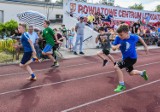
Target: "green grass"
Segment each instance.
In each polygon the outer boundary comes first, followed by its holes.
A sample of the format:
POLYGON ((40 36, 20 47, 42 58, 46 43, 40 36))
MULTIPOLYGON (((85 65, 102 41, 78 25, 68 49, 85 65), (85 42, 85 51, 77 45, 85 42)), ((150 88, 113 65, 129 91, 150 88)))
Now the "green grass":
MULTIPOLYGON (((17 61, 21 61, 19 60, 15 60, 15 55, 13 60, 13 54, 4 52, 0 52, 0 63, 11 63, 17 61)), ((20 60, 22 57, 22 53, 20 56, 20 60)))

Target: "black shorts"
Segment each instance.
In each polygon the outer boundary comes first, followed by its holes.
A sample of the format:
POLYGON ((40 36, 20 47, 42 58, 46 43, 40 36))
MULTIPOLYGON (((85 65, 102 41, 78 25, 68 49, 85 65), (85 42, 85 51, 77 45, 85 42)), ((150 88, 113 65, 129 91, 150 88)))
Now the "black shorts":
POLYGON ((137 59, 125 58, 127 59, 117 62, 117 64, 120 69, 125 68, 126 68, 126 71, 130 73, 133 69, 134 71, 133 65, 136 63, 137 59))
POLYGON ((109 55, 110 54, 110 50, 106 49, 102 49, 102 51, 105 55, 109 55))
POLYGON ((24 52, 21 62, 21 64, 24 64, 28 62, 32 57, 32 51, 30 52, 24 52))
POLYGON ((57 49, 59 46, 59 44, 55 44, 53 47, 53 51, 57 50, 57 49))

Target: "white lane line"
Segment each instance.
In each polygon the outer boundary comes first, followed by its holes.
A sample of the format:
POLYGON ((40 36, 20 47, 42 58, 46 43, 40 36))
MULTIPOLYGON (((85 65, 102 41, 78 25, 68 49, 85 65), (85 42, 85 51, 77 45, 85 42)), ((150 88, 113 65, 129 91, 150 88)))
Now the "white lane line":
MULTIPOLYGON (((75 67, 84 65, 98 63, 96 62, 88 62, 90 63, 85 63, 72 65, 61 67, 61 69, 75 67)), ((19 72, 17 73, 13 73, 0 75, 0 77, 9 76, 14 75, 25 74, 29 72, 19 72)), ((35 73, 38 72, 49 70, 53 69, 53 67, 49 67, 51 68, 47 68, 38 70, 34 70, 35 73)))
POLYGON ((134 90, 147 86, 153 84, 160 82, 160 79, 154 81, 138 86, 134 87, 130 89, 123 91, 119 93, 113 94, 99 99, 88 102, 74 107, 61 111, 62 112, 67 112, 77 109, 82 108, 82 107, 90 105, 101 101, 106 100, 113 97, 126 93, 127 93, 134 90))
MULTIPOLYGON (((85 63, 72 65, 62 67, 61 69, 69 68, 73 67, 82 66, 84 65, 98 63, 96 62, 88 62, 90 63, 85 63)), ((22 74, 26 74, 29 72, 20 72, 16 73, 12 73, 0 75, 0 77, 9 76, 22 74)), ((46 68, 44 69, 34 70, 35 74, 37 72, 40 72, 50 70, 54 68, 46 68)), ((149 57, 153 55, 154 55, 156 54, 152 54, 150 55, 146 55, 143 57, 149 57)), ((120 60, 121 58, 117 59, 114 60, 120 60)), ((98 62, 99 62, 99 61, 98 60, 98 62)))
MULTIPOLYGON (((29 87, 30 88, 18 89, 9 91, 0 93, 0 95, 3 95, 11 93, 19 92, 27 90, 36 89, 37 88, 51 86, 63 83, 75 81, 84 79, 97 76, 107 74, 114 73, 114 71, 107 71, 109 72, 104 72, 91 75, 90 75, 83 77, 74 78, 62 81, 54 83, 43 84, 35 86, 29 87)), ((146 66, 160 63, 160 60, 159 62, 155 62, 141 65, 137 66, 136 67, 136 68, 146 66)))

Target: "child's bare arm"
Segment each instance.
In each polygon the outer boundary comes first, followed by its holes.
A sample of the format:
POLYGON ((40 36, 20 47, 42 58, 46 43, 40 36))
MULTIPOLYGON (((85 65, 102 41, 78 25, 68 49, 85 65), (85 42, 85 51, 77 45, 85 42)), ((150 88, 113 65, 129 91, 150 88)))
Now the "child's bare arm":
POLYGON ((98 35, 95 40, 96 45, 98 42, 98 35))
POLYGON ((36 51, 32 42, 29 38, 28 41, 32 49, 33 53, 33 56, 35 59, 36 55, 36 51))
POLYGON ((116 45, 112 45, 112 50, 114 51, 118 49, 119 49, 120 45, 120 44, 116 45))

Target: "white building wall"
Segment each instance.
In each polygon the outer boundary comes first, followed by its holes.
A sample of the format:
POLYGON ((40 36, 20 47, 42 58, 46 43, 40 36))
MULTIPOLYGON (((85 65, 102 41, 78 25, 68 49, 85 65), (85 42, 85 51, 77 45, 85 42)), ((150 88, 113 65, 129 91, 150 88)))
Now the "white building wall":
MULTIPOLYGON (((83 44, 83 49, 90 48, 96 48, 97 44, 96 45, 95 40, 98 34, 99 33, 90 28, 86 26, 85 25, 84 34, 84 40, 91 36, 93 37, 87 41, 83 44)), ((63 25, 64 23, 68 30, 69 29, 70 29, 74 27, 75 29, 76 23, 78 23, 78 20, 75 18, 69 16, 66 12, 66 11, 69 12, 68 9, 67 5, 69 2, 68 1, 70 0, 63 0, 64 4, 63 2, 63 12, 64 10, 63 15, 63 25)), ((75 44, 76 39, 76 35, 75 34, 74 42, 75 44)))
MULTIPOLYGON (((8 21, 12 19, 16 20, 17 21, 18 21, 17 14, 22 12, 30 10, 37 11, 43 14, 47 17, 47 9, 43 6, 32 5, 28 4, 23 4, 11 3, 3 2, 5 3, 0 3, 0 11, 1 9, 4 13, 4 17, 3 18, 4 22, 8 21)), ((56 18, 56 14, 59 14, 63 15, 63 11, 62 8, 58 8, 52 7, 50 8, 49 9, 49 19, 54 19, 56 18)))

